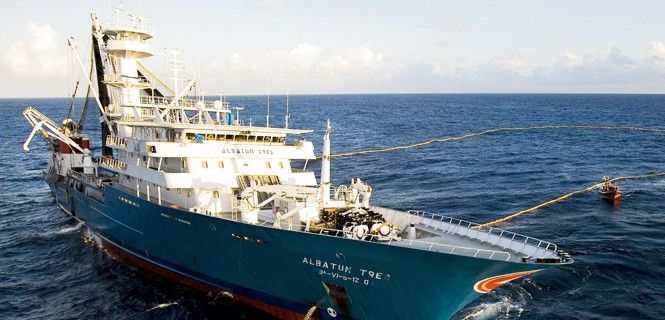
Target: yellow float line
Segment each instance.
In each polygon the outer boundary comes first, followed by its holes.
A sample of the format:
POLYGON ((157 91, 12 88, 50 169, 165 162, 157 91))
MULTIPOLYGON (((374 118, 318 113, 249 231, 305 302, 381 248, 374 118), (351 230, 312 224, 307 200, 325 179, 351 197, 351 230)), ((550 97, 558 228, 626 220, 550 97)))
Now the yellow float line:
MULTIPOLYGON (((497 224, 502 223, 522 215, 539 209, 552 204, 565 200, 574 195, 588 192, 602 185, 605 182, 600 182, 590 186, 571 192, 559 197, 545 202, 530 208, 520 211, 514 213, 506 216, 502 218, 498 219, 473 227, 475 229, 479 229, 485 227, 492 226, 497 224)), ((647 174, 643 175, 631 176, 623 176, 610 179, 611 182, 633 179, 643 179, 656 177, 661 176, 665 176, 665 172, 659 172, 657 173, 647 174)))
MULTIPOLYGON (((628 126, 615 126, 593 125, 545 125, 543 126, 517 127, 498 128, 486 130, 479 132, 466 134, 458 136, 431 139, 413 144, 397 146, 379 149, 374 149, 354 151, 343 153, 331 154, 330 158, 336 158, 347 157, 355 155, 361 155, 366 154, 387 152, 415 148, 425 146, 433 143, 448 142, 500 132, 519 131, 568 128, 573 129, 595 129, 618 130, 640 131, 655 132, 665 132, 665 129, 655 128, 647 128, 628 126)), ((321 160, 320 156, 317 160, 321 160)))

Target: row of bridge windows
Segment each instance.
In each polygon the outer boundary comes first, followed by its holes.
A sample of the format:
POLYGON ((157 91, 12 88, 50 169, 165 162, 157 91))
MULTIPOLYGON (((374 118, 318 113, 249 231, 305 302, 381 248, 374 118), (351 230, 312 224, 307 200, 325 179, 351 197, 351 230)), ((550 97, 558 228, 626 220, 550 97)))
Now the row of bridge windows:
MULTIPOLYGON (((209 168, 209 166, 208 161, 205 160, 201 162, 201 167, 205 169, 209 168)), ((221 169, 225 167, 224 161, 218 161, 217 163, 217 167, 221 169)), ((279 161, 278 163, 277 161, 277 166, 280 170, 284 168, 284 166, 283 162, 279 161)), ((271 162, 267 161, 265 163, 265 167, 271 170, 272 166, 271 162)), ((248 164, 244 162, 243 166, 248 166, 248 164)))
POLYGON ((192 141, 197 141, 197 135, 199 140, 214 141, 224 141, 247 142, 253 142, 276 143, 283 143, 287 140, 285 137, 265 136, 260 136, 241 134, 207 134, 187 132, 186 135, 186 139, 192 141))

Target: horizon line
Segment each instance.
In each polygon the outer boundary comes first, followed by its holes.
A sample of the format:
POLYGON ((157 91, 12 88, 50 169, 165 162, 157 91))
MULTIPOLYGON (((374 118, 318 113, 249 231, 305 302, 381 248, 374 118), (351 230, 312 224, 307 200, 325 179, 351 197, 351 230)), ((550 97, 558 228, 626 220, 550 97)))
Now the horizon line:
MULTIPOLYGON (((424 92, 420 93, 416 92, 401 92, 389 93, 370 92, 366 93, 290 93, 289 96, 314 96, 357 95, 665 95, 665 92, 424 92)), ((71 99, 71 96, 24 97, 0 97, 0 99, 71 99)), ((268 96, 267 92, 266 94, 234 94, 224 95, 227 97, 252 97, 256 96, 263 97, 268 96)), ((280 94, 270 93, 270 96, 285 96, 288 94, 282 93, 280 94)), ((217 97, 220 95, 207 95, 204 97, 217 97)), ((81 96, 75 98, 86 98, 81 96)))

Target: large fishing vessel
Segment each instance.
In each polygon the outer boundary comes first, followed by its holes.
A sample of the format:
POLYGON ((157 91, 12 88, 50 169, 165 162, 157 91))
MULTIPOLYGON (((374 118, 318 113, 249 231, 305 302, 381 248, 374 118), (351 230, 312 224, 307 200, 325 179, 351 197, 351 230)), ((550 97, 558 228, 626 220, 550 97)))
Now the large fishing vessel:
MULTIPOLYGON (((79 131, 79 123, 67 117, 60 125, 30 106, 23 113, 34 129, 23 147, 26 151, 35 134, 40 134, 53 150, 44 174, 60 209, 83 223, 107 251, 131 263, 212 294, 223 294, 282 318, 447 319, 476 298, 505 283, 549 267, 572 263, 572 259, 552 243, 501 229, 483 227, 467 221, 425 212, 393 210, 369 204, 373 189, 358 177, 348 185, 330 186, 330 122, 325 129, 320 177, 306 170, 306 162, 316 159, 312 142, 297 138, 308 131, 289 128, 287 113, 284 127, 257 126, 240 121, 240 108, 233 109, 224 99, 214 101, 186 97, 197 81, 191 80, 179 89, 177 74, 173 89, 160 80, 139 61, 154 55, 148 41, 153 35, 143 18, 115 7, 115 19, 106 27, 92 13, 91 64, 89 75, 82 58, 76 55, 100 114, 102 132, 101 155, 92 155, 89 139, 79 131)), ((72 51, 79 52, 70 37, 72 51)))

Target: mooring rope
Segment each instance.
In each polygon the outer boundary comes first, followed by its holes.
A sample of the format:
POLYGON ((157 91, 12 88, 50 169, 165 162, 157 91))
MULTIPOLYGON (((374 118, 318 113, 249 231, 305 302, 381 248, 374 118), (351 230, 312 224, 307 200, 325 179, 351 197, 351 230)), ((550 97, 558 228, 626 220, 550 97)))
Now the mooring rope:
MULTIPOLYGON (((588 192, 604 184, 604 181, 603 181, 578 190, 573 191, 554 199, 542 203, 527 209, 516 212, 495 220, 473 227, 475 229, 491 226, 513 219, 522 215, 539 209, 544 207, 567 199, 574 195, 588 192)), ((628 176, 621 176, 609 180, 610 182, 614 182, 623 180, 642 179, 651 178, 661 176, 665 176, 665 172, 659 172, 642 175, 628 176)))
MULTIPOLYGON (((501 132, 536 130, 553 129, 562 129, 566 128, 571 129, 594 129, 617 130, 639 131, 650 132, 665 132, 665 129, 659 128, 649 128, 629 126, 590 125, 545 125, 541 126, 517 127, 510 127, 491 129, 473 133, 470 133, 458 136, 447 137, 431 139, 408 145, 402 145, 384 148, 353 151, 344 153, 331 154, 330 158, 339 158, 366 154, 387 152, 401 150, 410 149, 424 146, 435 143, 440 143, 454 141, 491 134, 501 132)), ((319 156, 317 160, 321 159, 319 156)))

